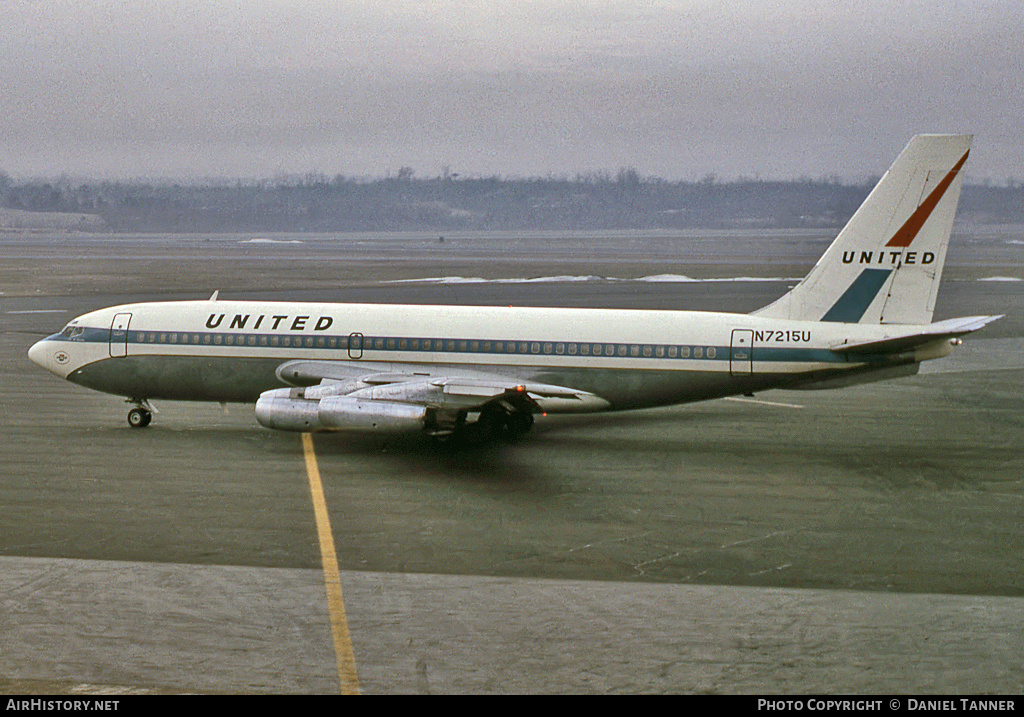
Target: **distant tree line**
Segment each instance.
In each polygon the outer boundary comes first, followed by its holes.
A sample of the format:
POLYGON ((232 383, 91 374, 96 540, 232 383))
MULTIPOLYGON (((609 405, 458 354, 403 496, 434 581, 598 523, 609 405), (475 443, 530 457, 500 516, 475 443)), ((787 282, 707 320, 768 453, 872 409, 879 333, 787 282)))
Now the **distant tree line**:
MULTIPOLYGON (((363 179, 315 174, 258 181, 186 183, 36 181, 17 183, 0 171, 0 207, 32 211, 89 213, 100 216, 107 232, 303 232, 437 230, 545 230, 656 229, 764 227, 832 227, 842 225, 862 201, 878 179, 859 184, 845 184, 834 178, 775 181, 748 179, 721 181, 710 175, 699 181, 673 181, 642 177, 633 169, 563 178, 470 178, 446 173, 436 178, 416 178, 412 169, 403 166, 393 178, 363 179)), ((970 184, 963 188, 959 217, 979 223, 1024 223, 1024 183, 1009 181, 1003 186, 970 184)))

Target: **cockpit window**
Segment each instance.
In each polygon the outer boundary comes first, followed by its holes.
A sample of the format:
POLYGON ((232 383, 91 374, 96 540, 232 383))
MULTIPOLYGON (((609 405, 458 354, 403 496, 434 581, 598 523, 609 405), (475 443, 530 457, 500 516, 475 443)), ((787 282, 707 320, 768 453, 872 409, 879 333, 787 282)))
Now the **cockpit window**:
POLYGON ((74 326, 69 324, 61 331, 60 336, 67 338, 74 338, 81 335, 84 331, 84 327, 74 326))

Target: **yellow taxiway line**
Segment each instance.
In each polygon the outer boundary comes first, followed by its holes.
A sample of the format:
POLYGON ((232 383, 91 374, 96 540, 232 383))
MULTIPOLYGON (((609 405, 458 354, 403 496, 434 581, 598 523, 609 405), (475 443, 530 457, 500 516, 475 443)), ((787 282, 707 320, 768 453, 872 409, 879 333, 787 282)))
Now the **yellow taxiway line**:
POLYGON ((344 607, 336 552, 311 433, 302 433, 302 440, 320 547, 331 626, 342 694, 359 694, 360 690, 353 651, 344 607))

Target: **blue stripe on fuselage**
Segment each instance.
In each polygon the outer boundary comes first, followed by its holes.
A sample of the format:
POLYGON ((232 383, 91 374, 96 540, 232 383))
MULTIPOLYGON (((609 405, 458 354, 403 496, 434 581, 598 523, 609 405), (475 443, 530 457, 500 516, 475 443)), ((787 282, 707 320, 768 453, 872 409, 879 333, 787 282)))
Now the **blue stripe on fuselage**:
MULTIPOLYGON (((434 338, 374 336, 362 336, 360 352, 383 354, 402 354, 401 360, 408 360, 413 355, 423 353, 471 355, 577 359, 621 359, 680 362, 709 361, 728 363, 731 357, 730 346, 644 344, 593 342, 434 338), (598 345, 601 353, 593 352, 598 345)), ((324 359, 359 361, 348 355, 350 335, 273 334, 223 333, 219 332, 127 330, 127 343, 137 355, 147 356, 145 348, 171 346, 219 349, 235 347, 287 353, 296 350, 316 349, 331 352, 324 359)), ((848 363, 848 358, 824 348, 815 348, 796 345, 779 345, 774 342, 755 342, 751 348, 755 362, 790 363, 848 363)), ((47 340, 71 343, 108 343, 111 329, 87 327, 82 334, 70 339, 57 333, 47 340)))

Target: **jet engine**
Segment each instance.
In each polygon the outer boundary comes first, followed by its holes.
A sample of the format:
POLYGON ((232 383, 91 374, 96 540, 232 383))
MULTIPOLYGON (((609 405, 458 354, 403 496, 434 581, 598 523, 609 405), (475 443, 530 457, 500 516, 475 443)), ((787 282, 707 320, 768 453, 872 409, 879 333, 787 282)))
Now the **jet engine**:
POLYGON ((351 430, 390 433, 423 430, 431 423, 431 409, 425 406, 398 402, 365 399, 349 396, 327 396, 317 399, 306 398, 302 389, 292 389, 282 388, 264 392, 256 402, 256 417, 261 424, 269 428, 304 432, 327 430, 351 430))

